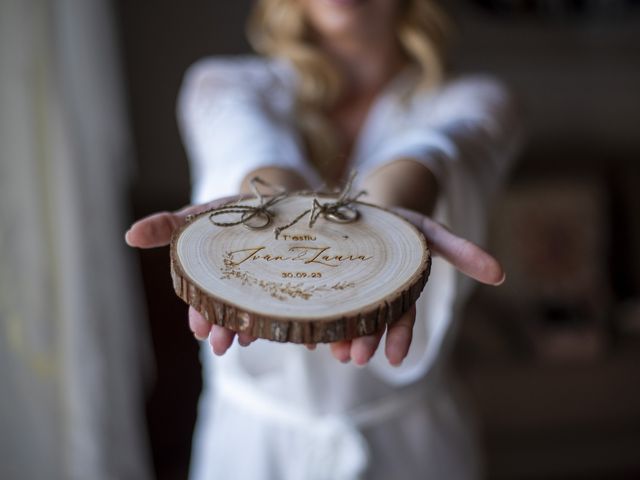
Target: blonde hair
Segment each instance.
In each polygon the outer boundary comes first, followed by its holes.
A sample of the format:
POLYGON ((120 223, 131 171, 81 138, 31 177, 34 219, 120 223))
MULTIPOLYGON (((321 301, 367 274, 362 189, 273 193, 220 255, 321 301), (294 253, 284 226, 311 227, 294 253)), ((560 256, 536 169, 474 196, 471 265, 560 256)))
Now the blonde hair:
MULTIPOLYGON (((299 0, 258 0, 250 17, 247 30, 250 43, 257 52, 270 57, 288 59, 299 75, 295 95, 295 116, 310 159, 322 173, 328 164, 339 157, 340 149, 336 133, 326 116, 327 111, 339 100, 343 90, 342 79, 334 66, 318 47, 312 43, 310 29, 305 20, 299 0)), ((434 0, 404 0, 396 29, 399 42, 407 59, 419 69, 419 75, 415 90, 432 88, 440 84, 444 77, 444 56, 450 25, 447 17, 434 0)))

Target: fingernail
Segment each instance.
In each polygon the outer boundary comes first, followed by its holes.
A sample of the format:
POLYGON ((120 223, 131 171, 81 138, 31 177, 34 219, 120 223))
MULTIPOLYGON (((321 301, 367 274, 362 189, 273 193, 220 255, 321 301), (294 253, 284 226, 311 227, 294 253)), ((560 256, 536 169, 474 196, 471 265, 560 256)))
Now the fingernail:
POLYGON ((213 353, 217 356, 221 356, 225 354, 227 350, 228 349, 224 349, 224 350, 220 352, 216 352, 215 348, 212 346, 211 348, 213 353))
POLYGON ((392 366, 400 366, 404 360, 406 354, 394 341, 390 344, 386 346, 385 355, 389 361, 392 366), (400 360, 394 361, 390 360, 393 358, 397 358, 400 360))
POLYGON ((366 365, 369 361, 371 357, 367 357, 369 358, 363 358, 355 360, 354 361, 354 362, 357 366, 362 367, 366 365))
POLYGON ((208 339, 208 336, 200 336, 196 333, 194 331, 193 335, 195 339, 199 341, 203 341, 208 339))
POLYGON ((506 273, 503 273, 503 275, 501 279, 496 283, 493 285, 498 286, 499 286, 503 284, 506 280, 506 273))

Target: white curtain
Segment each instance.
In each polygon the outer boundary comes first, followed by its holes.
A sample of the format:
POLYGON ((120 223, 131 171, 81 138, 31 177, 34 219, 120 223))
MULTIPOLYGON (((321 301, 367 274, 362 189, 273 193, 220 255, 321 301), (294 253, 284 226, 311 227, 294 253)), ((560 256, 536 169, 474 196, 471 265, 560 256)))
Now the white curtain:
POLYGON ((122 241, 127 180, 132 170, 111 14, 107 0, 0 0, 0 479, 144 479, 150 476, 143 406, 143 360, 148 359, 147 333, 137 305, 138 295, 129 268, 130 255, 122 241))

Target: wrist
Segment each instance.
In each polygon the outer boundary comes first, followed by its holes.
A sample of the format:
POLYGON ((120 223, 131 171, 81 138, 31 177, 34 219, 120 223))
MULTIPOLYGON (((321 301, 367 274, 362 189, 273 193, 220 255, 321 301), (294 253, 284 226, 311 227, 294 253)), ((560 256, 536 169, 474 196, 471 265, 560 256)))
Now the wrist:
POLYGON ((240 193, 252 193, 250 186, 251 179, 258 177, 262 180, 276 187, 281 187, 289 191, 303 190, 308 188, 307 183, 302 176, 295 171, 290 169, 279 167, 263 167, 252 171, 246 175, 241 184, 240 193))
POLYGON ((411 158, 402 158, 380 166, 365 177, 363 187, 368 193, 367 200, 388 207, 400 207, 410 209, 427 215, 431 215, 436 204, 438 196, 439 188, 436 177, 423 163, 411 158))

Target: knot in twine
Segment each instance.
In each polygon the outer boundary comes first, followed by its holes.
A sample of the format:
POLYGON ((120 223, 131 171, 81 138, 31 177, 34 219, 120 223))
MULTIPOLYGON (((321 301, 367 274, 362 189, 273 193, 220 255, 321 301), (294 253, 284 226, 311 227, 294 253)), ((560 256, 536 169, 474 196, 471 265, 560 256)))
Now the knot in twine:
POLYGON ((334 201, 320 202, 317 197, 313 199, 312 208, 306 210, 289 223, 283 226, 277 227, 274 231, 276 240, 282 232, 294 225, 307 215, 311 214, 308 223, 309 228, 313 228, 318 219, 322 215, 325 219, 339 223, 350 223, 359 219, 359 213, 354 205, 358 203, 358 199, 367 192, 361 191, 354 196, 350 196, 351 188, 357 173, 353 172, 342 190, 338 199, 334 201), (346 209, 351 212, 351 217, 343 211, 346 209))
POLYGON ((338 223, 350 223, 359 219, 359 213, 355 206, 361 196, 367 194, 363 190, 354 195, 350 195, 351 189, 357 173, 353 172, 335 201, 320 201, 317 196, 331 195, 331 192, 288 192, 280 187, 275 187, 258 177, 251 178, 250 187, 260 203, 256 205, 230 204, 209 210, 209 219, 214 225, 222 227, 229 227, 242 224, 251 229, 259 229, 264 228, 270 224, 275 215, 272 208, 281 201, 296 194, 312 194, 317 195, 313 199, 311 208, 307 209, 287 224, 273 229, 276 240, 283 231, 293 226, 306 216, 310 215, 308 225, 311 229, 320 217, 338 223), (237 213, 241 214, 239 220, 228 222, 220 222, 213 219, 217 215, 237 213), (266 200, 256 186, 261 185, 277 191, 277 193, 266 200), (267 220, 262 226, 253 226, 248 222, 255 217, 263 217, 267 220))
POLYGON ((266 227, 275 215, 270 208, 288 196, 288 193, 283 189, 279 187, 275 187, 258 177, 255 177, 250 180, 250 188, 259 201, 257 206, 238 204, 225 205, 211 210, 209 214, 209 219, 214 225, 222 227, 229 227, 243 224, 250 228, 255 228, 248 223, 251 219, 262 216, 267 219, 266 223, 260 228, 266 227), (231 213, 241 213, 239 221, 227 222, 218 222, 212 218, 216 216, 231 213), (278 191, 277 193, 266 201, 264 196, 260 192, 257 187, 258 184, 278 191))

